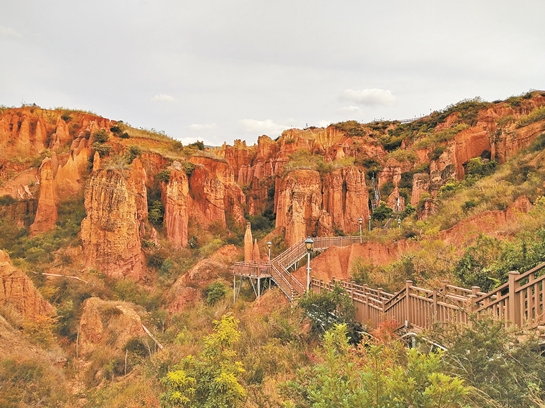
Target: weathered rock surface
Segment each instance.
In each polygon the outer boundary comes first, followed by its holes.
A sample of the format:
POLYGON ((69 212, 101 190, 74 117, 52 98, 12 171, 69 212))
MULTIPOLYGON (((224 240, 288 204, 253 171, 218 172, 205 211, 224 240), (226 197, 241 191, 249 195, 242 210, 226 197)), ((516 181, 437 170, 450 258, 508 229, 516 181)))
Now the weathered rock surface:
POLYGON ((128 276, 134 279, 139 279, 143 272, 139 222, 138 217, 137 192, 119 171, 111 169, 103 169, 94 173, 85 192, 85 205, 87 216, 82 222, 81 233, 83 248, 87 266, 97 268, 109 276, 120 278, 128 276))
POLYGON ((168 240, 173 243, 175 247, 183 247, 187 246, 188 240, 188 226, 189 214, 188 207, 190 199, 189 194, 189 187, 188 178, 185 172, 180 168, 171 168, 169 180, 164 189, 163 198, 165 211, 164 216, 164 223, 166 230, 168 240))
POLYGON ((202 286, 216 279, 229 275, 229 269, 240 255, 240 251, 233 245, 227 245, 220 248, 209 257, 200 261, 184 275, 177 279, 170 291, 169 296, 171 300, 169 307, 170 312, 179 312, 196 301, 199 296, 199 291, 194 287, 197 285, 202 286))
POLYGON ((142 326, 141 319, 132 304, 126 302, 116 301, 105 301, 96 297, 92 297, 85 300, 83 304, 83 312, 80 320, 79 339, 80 351, 83 355, 91 353, 98 347, 108 347, 117 350, 121 350, 127 343, 130 339, 147 335, 142 326))
POLYGON ((14 267, 7 253, 0 249, 0 305, 7 306, 14 308, 23 318, 32 320, 43 315, 49 315, 53 313, 54 309, 40 294, 32 282, 23 271, 14 267))
POLYGON ((57 210, 57 204, 56 200, 54 176, 51 158, 46 158, 42 163, 40 170, 40 188, 36 216, 34 222, 30 228, 31 236, 50 230, 54 227, 58 217, 57 210))

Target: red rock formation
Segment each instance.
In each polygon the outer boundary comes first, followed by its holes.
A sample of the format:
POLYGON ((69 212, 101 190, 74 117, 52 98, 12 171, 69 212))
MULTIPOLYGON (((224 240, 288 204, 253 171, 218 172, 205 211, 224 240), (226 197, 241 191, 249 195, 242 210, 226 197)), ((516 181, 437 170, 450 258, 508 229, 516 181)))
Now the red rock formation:
POLYGON ((83 312, 80 320, 79 333, 79 341, 80 351, 84 356, 89 354, 98 347, 106 347, 121 350, 125 347, 128 341, 136 337, 140 337, 146 335, 142 325, 141 318, 135 310, 132 304, 125 302, 102 300, 96 297, 92 297, 85 300, 83 304, 83 312))
POLYGON ((253 239, 251 229, 251 225, 248 221, 245 232, 244 239, 244 262, 251 262, 253 258, 253 239))
MULTIPOLYGON (((83 176, 88 173, 89 158, 90 158, 92 152, 88 140, 79 138, 73 141, 72 146, 67 159, 65 163, 59 165, 55 172, 55 178, 57 193, 60 197, 74 196, 82 190, 83 186, 83 176)), ((58 156, 56 156, 58 161, 58 156)))
POLYGON ((40 191, 38 201, 36 216, 34 222, 30 228, 31 236, 42 233, 51 229, 55 226, 57 219, 57 207, 55 189, 55 184, 53 175, 52 162, 50 158, 46 158, 42 163, 40 170, 40 191))
POLYGON ((296 170, 289 173, 282 181, 279 185, 275 195, 277 198, 276 212, 277 216, 276 221, 276 227, 284 227, 286 232, 285 237, 286 241, 291 245, 304 239, 310 235, 315 236, 317 233, 318 222, 322 214, 322 195, 320 174, 316 171, 310 170, 296 170))
POLYGON ((14 267, 7 253, 0 249, 0 305, 8 305, 12 307, 26 319, 32 320, 40 316, 53 314, 54 308, 45 300, 44 300, 31 281, 24 272, 19 269, 14 267))
POLYGON ((0 150, 4 154, 8 154, 12 156, 31 157, 40 153, 46 148, 47 132, 44 121, 38 117, 37 112, 35 114, 32 109, 25 108, 19 109, 11 109, 0 115, 0 150))
POLYGON ((170 291, 169 296, 171 300, 169 307, 169 311, 174 312, 179 312, 192 304, 197 300, 199 293, 195 288, 196 284, 201 287, 219 278, 229 275, 229 269, 240 255, 240 251, 233 245, 226 245, 215 252, 209 257, 200 261, 184 275, 177 279, 170 291))
POLYGON ((141 161, 137 158, 135 158, 131 165, 129 176, 127 182, 129 190, 135 194, 136 215, 140 237, 144 236, 146 232, 146 223, 148 219, 147 191, 146 184, 147 177, 146 172, 142 165, 141 161))
POLYGON ((82 222, 81 235, 87 267, 95 267, 110 276, 119 278, 129 276, 138 280, 143 274, 136 191, 131 190, 130 185, 121 173, 112 169, 103 169, 93 174, 85 193, 85 205, 87 216, 82 222))
POLYGON ((230 214, 234 219, 239 224, 244 222, 244 211, 241 204, 245 201, 243 192, 234 181, 234 175, 233 170, 226 161, 204 156, 195 156, 190 159, 196 166, 189 180, 190 186, 190 192, 196 207, 204 217, 202 221, 207 224, 218 220, 222 225, 226 226, 226 213, 230 214))
POLYGON ((188 178, 186 174, 183 170, 180 165, 173 164, 170 174, 169 180, 164 189, 163 198, 165 211, 164 216, 164 223, 166 230, 168 240, 178 247, 183 247, 187 246, 188 240, 188 207, 190 198, 188 194, 189 190, 188 178))

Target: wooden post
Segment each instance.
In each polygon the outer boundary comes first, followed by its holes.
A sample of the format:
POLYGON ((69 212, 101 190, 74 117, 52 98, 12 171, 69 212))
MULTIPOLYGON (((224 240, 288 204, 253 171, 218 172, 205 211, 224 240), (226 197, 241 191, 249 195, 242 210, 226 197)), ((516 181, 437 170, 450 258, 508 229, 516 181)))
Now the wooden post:
POLYGON ((438 314, 438 309, 437 294, 437 290, 434 290, 433 293, 433 307, 431 319, 431 323, 430 321, 429 326, 430 328, 433 324, 435 322, 439 319, 437 318, 438 314))
POLYGON ((414 281, 408 280, 406 281, 405 290, 405 319, 405 325, 408 327, 410 324, 411 306, 410 287, 412 286, 413 282, 414 281))
POLYGON ((470 302, 471 302, 470 306, 470 310, 471 312, 475 312, 478 307, 477 301, 478 297, 478 293, 480 292, 481 288, 478 286, 472 286, 471 291, 472 289, 472 294, 470 297, 470 302))
POLYGON ((507 320, 516 325, 520 327, 522 323, 522 319, 520 307, 519 297, 516 291, 519 285, 517 280, 516 280, 520 273, 516 271, 509 271, 509 304, 507 320))

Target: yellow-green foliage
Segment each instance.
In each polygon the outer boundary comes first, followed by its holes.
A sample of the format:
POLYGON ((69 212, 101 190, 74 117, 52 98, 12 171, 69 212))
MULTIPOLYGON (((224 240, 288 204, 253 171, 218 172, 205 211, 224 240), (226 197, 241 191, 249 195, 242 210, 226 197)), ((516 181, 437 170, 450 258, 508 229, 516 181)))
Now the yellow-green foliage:
POLYGON ((464 400, 469 391, 462 380, 443 373, 443 352, 421 353, 414 349, 408 349, 397 343, 369 344, 354 350, 349 344, 345 325, 338 325, 325 334, 323 345, 316 350, 318 363, 299 371, 296 380, 285 383, 285 388, 289 401, 284 406, 291 407, 413 407, 427 408, 438 407, 451 408, 464 406, 464 400))
POLYGON ((529 114, 523 117, 518 120, 517 125, 518 127, 522 127, 527 126, 533 123, 541 120, 545 120, 545 106, 542 106, 535 109, 529 114))
POLYGON ((5 358, 0 361, 0 406, 4 408, 33 407, 65 407, 72 406, 71 399, 65 379, 62 373, 48 362, 30 358, 5 358))
POLYGON ((355 161, 355 157, 347 157, 330 162, 325 162, 323 155, 314 154, 304 149, 300 149, 289 156, 289 161, 285 164, 283 169, 286 174, 294 170, 298 170, 303 169, 319 171, 321 173, 330 173, 337 169, 352 166, 355 161))
POLYGON ((204 338, 204 351, 198 356, 189 356, 183 359, 173 370, 168 372, 166 376, 162 378, 161 382, 165 388, 165 393, 160 396, 164 406, 171 407, 239 407, 246 396, 246 392, 239 379, 244 372, 242 363, 238 358, 234 347, 241 337, 241 333, 238 329, 238 320, 231 316, 224 315, 220 320, 214 322, 215 332, 204 338))
POLYGON ((396 160, 400 162, 408 162, 415 163, 417 159, 417 156, 415 152, 411 150, 402 149, 398 149, 393 151, 387 155, 386 159, 392 159, 396 160))
POLYGON ((415 143, 414 148, 417 149, 424 149, 434 145, 440 143, 446 142, 453 139, 456 135, 463 130, 468 128, 468 124, 458 124, 454 126, 435 133, 432 133, 421 138, 415 143))

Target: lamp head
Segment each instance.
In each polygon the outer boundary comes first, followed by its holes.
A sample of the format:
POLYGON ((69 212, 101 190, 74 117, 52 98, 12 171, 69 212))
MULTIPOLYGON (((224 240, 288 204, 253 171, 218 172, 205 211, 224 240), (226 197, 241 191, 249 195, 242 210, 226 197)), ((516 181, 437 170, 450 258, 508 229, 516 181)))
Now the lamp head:
POLYGON ((272 245, 272 242, 270 241, 268 241, 267 244, 268 249, 270 249, 272 245))
POLYGON ((308 252, 309 252, 313 249, 312 248, 314 242, 309 236, 305 241, 305 245, 308 252))

